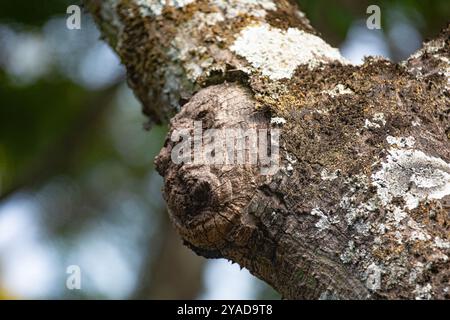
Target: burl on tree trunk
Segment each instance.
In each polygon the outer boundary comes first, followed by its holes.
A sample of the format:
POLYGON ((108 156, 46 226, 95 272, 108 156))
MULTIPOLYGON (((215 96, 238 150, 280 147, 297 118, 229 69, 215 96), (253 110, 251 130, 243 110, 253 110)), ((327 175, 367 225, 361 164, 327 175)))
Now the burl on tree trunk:
MULTIPOLYGON (((164 192, 172 221, 187 245, 200 255, 211 258, 223 257, 238 263, 274 287, 285 298, 329 299, 418 298, 450 299, 450 188, 449 27, 404 62, 398 64, 379 58, 368 58, 362 66, 352 65, 319 37, 294 2, 265 0, 111 0, 107 1, 89 0, 87 4, 105 38, 117 52, 127 69, 129 85, 143 104, 144 113, 155 123, 170 121, 170 131, 164 147, 156 160, 156 167, 165 180, 164 192), (170 157, 177 142, 170 138, 180 132, 194 132, 194 121, 201 121, 203 129, 239 129, 276 128, 280 130, 278 166, 268 174, 262 172, 261 165, 210 165, 199 163, 175 163, 170 157)), ((247 146, 247 152, 256 152, 247 146)))

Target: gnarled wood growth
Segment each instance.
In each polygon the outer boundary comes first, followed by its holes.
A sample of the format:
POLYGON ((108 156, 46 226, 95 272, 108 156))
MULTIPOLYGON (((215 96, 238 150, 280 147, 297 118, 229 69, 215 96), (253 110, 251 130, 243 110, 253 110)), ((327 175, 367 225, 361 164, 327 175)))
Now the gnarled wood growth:
POLYGON ((88 1, 88 5, 105 37, 119 55, 127 68, 129 84, 141 101, 150 121, 159 123, 170 120, 170 132, 165 145, 155 163, 165 182, 164 192, 173 223, 188 246, 204 257, 223 257, 233 260, 270 284, 286 298, 450 298, 450 188, 449 27, 405 62, 397 64, 378 58, 370 58, 361 66, 351 65, 319 37, 296 5, 289 1, 255 0, 186 0, 182 1, 134 0, 88 1), (170 158, 176 143, 170 137, 181 130, 194 132, 194 121, 202 121, 203 129, 239 128, 244 129, 281 128, 279 166, 269 174, 262 174, 261 165, 235 165, 177 164, 170 158))

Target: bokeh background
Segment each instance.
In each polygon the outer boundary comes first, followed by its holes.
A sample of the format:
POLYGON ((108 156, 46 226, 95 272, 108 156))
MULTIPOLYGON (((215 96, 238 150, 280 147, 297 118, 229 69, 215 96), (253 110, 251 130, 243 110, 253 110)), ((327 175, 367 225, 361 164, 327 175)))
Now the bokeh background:
MULTIPOLYGON (((117 57, 99 37, 99 33, 88 14, 83 12, 80 31, 66 29, 67 7, 80 1, 56 0, 2 0, 0 4, 0 298, 21 299, 61 298, 65 299, 84 298, 128 299, 132 298, 227 299, 280 298, 273 290, 237 265, 225 260, 204 260, 185 248, 169 223, 161 193, 162 180, 153 168, 153 158, 161 148, 167 128, 162 126, 144 130, 145 119, 135 98, 125 83, 125 72, 117 57), (69 265, 79 265, 82 272, 82 290, 66 289, 66 270, 69 265)), ((450 19, 450 4, 448 0, 420 1, 298 0, 313 24, 328 42, 337 47, 351 62, 360 63, 365 55, 380 55, 399 62, 421 46, 422 41, 437 34, 450 19), (365 27, 366 9, 371 3, 381 6, 382 30, 370 30, 365 27)))

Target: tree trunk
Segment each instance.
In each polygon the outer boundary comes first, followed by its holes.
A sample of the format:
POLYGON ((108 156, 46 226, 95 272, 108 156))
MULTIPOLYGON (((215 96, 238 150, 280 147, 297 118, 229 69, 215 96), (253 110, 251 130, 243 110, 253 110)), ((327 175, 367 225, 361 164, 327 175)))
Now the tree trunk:
MULTIPOLYGON (((170 131, 164 147, 156 160, 157 169, 165 180, 164 192, 171 219, 187 245, 198 254, 210 258, 224 257, 233 260, 274 287, 286 298, 297 299, 450 298, 450 188, 449 27, 405 62, 396 64, 380 58, 368 58, 362 66, 351 65, 333 48, 320 39, 296 4, 290 1, 257 0, 253 1, 213 0, 114 0, 104 1, 88 0, 88 5, 104 35, 127 67, 129 84, 143 104, 144 111, 152 122, 160 123, 170 120, 170 131), (173 157, 179 146, 179 137, 208 129, 238 129, 249 134, 244 140, 251 140, 251 135, 269 128, 272 141, 277 142, 275 130, 280 130, 279 147, 272 150, 271 161, 250 162, 242 164, 198 161, 179 163, 173 157)), ((255 145, 245 144, 246 160, 256 154, 255 145)), ((219 147, 212 156, 218 158, 219 147)))

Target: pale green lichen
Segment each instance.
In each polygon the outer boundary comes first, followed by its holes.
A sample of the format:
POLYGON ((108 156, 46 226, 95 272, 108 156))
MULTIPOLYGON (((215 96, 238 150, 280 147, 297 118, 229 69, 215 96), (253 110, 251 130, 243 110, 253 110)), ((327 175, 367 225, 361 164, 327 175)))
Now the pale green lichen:
MULTIPOLYGON (((385 205, 391 202, 393 198, 398 197, 403 198, 408 209, 413 209, 417 207, 420 201, 427 199, 440 199, 450 194, 450 164, 439 158, 428 156, 421 151, 408 149, 390 149, 389 154, 381 169, 372 175, 373 184, 377 189, 377 193, 381 201, 385 205)), ((396 141, 392 143, 402 145, 407 147, 411 146, 412 140, 396 141)))
POLYGON ((369 129, 375 129, 380 128, 386 124, 386 121, 383 113, 375 113, 372 118, 371 120, 367 119, 365 121, 364 128, 369 129))
POLYGON ((295 28, 290 28, 286 30, 275 28, 265 23, 257 23, 242 30, 230 49, 237 54, 245 58, 255 70, 268 77, 273 80, 279 80, 285 78, 291 78, 296 68, 300 65, 307 65, 312 69, 320 64, 334 61, 345 62, 337 49, 331 47, 319 37, 295 28))

